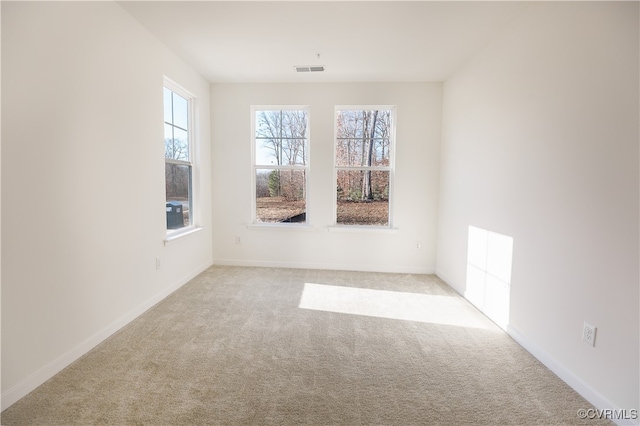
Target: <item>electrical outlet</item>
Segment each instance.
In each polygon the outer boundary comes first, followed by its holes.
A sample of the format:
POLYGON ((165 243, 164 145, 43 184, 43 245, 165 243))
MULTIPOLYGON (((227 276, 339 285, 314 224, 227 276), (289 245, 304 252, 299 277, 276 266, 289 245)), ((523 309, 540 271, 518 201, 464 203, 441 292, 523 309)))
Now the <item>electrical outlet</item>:
POLYGON ((236 244, 242 244, 241 239, 241 237, 240 236, 236 236, 236 244))
POLYGON ((596 335, 597 327, 594 326, 585 322, 584 322, 582 338, 583 341, 588 344, 592 346, 595 346, 595 339, 596 335))
POLYGON ((421 249, 421 243, 422 242, 418 241, 416 243, 416 249, 421 249))
POLYGON ((157 258, 155 259, 156 263, 156 270, 160 270, 161 268, 161 262, 160 258, 157 258))

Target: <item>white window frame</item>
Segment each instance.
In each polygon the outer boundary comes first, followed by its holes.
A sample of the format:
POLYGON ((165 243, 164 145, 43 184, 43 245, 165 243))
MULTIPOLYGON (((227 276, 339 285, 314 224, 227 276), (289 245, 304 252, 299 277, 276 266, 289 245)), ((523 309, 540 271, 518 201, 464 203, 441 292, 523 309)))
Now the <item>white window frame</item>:
POLYGON ((394 186, 395 176, 396 127, 397 117, 397 107, 394 105, 336 105, 334 111, 333 154, 333 225, 329 230, 384 230, 395 230, 393 223, 393 210, 395 194, 394 186), (336 162, 337 148, 337 135, 338 131, 337 122, 337 113, 344 110, 356 110, 360 111, 365 110, 387 110, 391 111, 391 137, 389 155, 389 166, 384 167, 376 166, 337 166, 336 162), (339 170, 355 171, 364 170, 389 171, 388 225, 376 225, 358 224, 354 225, 338 224, 337 219, 337 179, 339 170))
POLYGON ((250 109, 251 117, 251 172, 252 170, 251 182, 252 188, 251 193, 252 197, 251 202, 251 226, 278 227, 292 228, 309 227, 310 221, 309 210, 309 194, 308 189, 309 185, 311 150, 310 130, 311 124, 311 111, 309 105, 252 105, 250 109), (257 111, 279 111, 281 110, 289 110, 298 111, 303 110, 307 112, 306 140, 306 165, 286 165, 278 166, 256 165, 256 121, 255 119, 257 111), (256 191, 256 173, 258 169, 305 170, 305 223, 279 223, 257 222, 257 216, 256 191))
MULTIPOLYGON (((167 229, 165 220, 165 226, 166 234, 165 243, 169 242, 179 237, 190 234, 200 229, 199 222, 199 210, 200 206, 199 197, 200 192, 198 159, 199 155, 198 144, 198 134, 196 125, 197 107, 197 100, 196 96, 174 81, 165 76, 163 80, 163 89, 166 88, 181 96, 187 100, 188 116, 188 125, 187 134, 188 140, 189 158, 187 161, 179 160, 172 160, 165 158, 165 168, 167 162, 175 164, 188 165, 191 169, 191 185, 189 197, 190 210, 189 215, 190 223, 181 228, 175 229, 167 229)), ((165 195, 164 197, 166 206, 166 182, 163 178, 164 191, 165 195)), ((163 116, 163 127, 165 122, 163 116)))

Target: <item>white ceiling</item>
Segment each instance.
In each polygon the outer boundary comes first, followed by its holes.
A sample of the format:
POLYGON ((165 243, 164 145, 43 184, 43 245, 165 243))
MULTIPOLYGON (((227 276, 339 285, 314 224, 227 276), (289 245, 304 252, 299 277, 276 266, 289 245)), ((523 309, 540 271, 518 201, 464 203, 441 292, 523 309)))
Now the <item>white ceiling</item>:
POLYGON ((521 2, 505 2, 355 1, 287 1, 283 2, 207 1, 126 1, 118 3, 154 35, 211 82, 383 82, 443 81, 468 60, 516 16, 524 11, 528 4, 521 2), (325 65, 324 73, 295 73, 295 65, 325 65))

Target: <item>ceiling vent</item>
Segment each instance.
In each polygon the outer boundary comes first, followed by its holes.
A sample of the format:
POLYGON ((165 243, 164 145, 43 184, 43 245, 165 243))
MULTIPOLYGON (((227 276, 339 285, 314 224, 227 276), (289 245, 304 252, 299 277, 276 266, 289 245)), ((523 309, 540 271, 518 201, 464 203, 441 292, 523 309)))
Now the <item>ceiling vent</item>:
POLYGON ((324 66, 295 66, 295 68, 296 72, 300 73, 301 72, 321 72, 325 70, 324 66))

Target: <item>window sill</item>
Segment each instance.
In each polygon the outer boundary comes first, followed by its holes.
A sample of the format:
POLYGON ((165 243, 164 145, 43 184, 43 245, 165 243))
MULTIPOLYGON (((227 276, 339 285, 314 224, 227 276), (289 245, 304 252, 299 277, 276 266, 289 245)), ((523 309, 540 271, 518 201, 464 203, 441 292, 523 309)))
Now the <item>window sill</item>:
POLYGON ((314 231, 316 227, 306 224, 293 224, 289 223, 285 224, 281 223, 256 223, 247 225, 247 229, 260 229, 264 230, 273 229, 293 231, 314 231))
POLYGON ((205 228, 193 226, 189 226, 181 229, 168 232, 164 240, 164 244, 165 246, 174 242, 182 239, 188 236, 198 233, 205 228))
POLYGON ((398 232, 398 228, 394 228, 383 226, 356 225, 355 225, 334 225, 327 228, 329 232, 346 232, 379 233, 395 234, 398 232))

